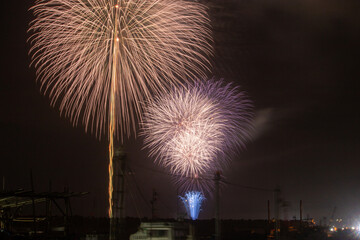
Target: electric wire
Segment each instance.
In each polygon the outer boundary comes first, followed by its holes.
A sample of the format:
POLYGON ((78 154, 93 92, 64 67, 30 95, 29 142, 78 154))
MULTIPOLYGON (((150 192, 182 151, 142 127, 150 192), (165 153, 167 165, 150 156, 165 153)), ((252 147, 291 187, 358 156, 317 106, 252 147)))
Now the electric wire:
MULTIPOLYGON (((137 189, 142 199, 145 203, 148 208, 151 209, 151 207, 149 203, 145 197, 142 190, 141 189, 138 183, 137 182, 135 177, 133 173, 132 175, 133 181, 134 182, 137 189)), ((133 170, 128 166, 129 171, 133 172, 135 171, 131 171, 133 170)))
POLYGON ((130 187, 127 174, 124 175, 125 183, 127 186, 129 190, 130 196, 131 197, 133 201, 132 202, 137 214, 140 221, 141 223, 141 216, 143 216, 142 212, 141 215, 139 209, 137 206, 136 201, 131 190, 132 188, 130 187))
MULTIPOLYGON (((225 184, 241 188, 253 190, 258 191, 270 192, 274 192, 274 189, 263 188, 259 187, 248 186, 230 182, 222 179, 221 178, 220 182, 225 184)), ((133 164, 140 168, 157 173, 164 175, 172 176, 181 177, 192 179, 196 179, 194 178, 189 176, 183 176, 166 172, 148 167, 141 166, 137 164, 133 164)), ((214 179, 209 177, 198 177, 197 180, 212 181, 214 181, 214 179)))
POLYGON ((243 185, 232 183, 228 181, 222 180, 220 180, 221 182, 226 184, 229 185, 237 187, 242 188, 253 190, 259 191, 274 192, 274 190, 272 189, 262 188, 249 186, 243 185))

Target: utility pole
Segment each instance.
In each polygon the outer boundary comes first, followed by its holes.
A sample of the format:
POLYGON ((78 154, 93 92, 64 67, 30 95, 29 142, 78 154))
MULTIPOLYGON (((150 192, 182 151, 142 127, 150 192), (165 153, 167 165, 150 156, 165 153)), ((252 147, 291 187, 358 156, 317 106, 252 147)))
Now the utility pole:
POLYGON ((279 207, 280 199, 279 197, 280 191, 279 187, 276 187, 274 190, 274 205, 275 223, 275 239, 278 240, 280 239, 279 233, 280 229, 279 214, 279 207))
POLYGON ((269 235, 271 232, 272 227, 271 220, 270 200, 267 200, 267 218, 268 222, 267 220, 266 230, 266 234, 269 235))
POLYGON ((303 214, 302 216, 303 212, 303 204, 301 199, 300 202, 300 228, 302 231, 302 226, 303 214))
MULTIPOLYGON (((64 219, 64 234, 65 238, 68 237, 69 233, 69 206, 70 202, 69 204, 69 199, 70 198, 66 197, 64 199, 65 210, 64 219)), ((64 190, 64 194, 65 192, 68 196, 69 190, 69 186, 67 185, 65 185, 64 190)))
POLYGON ((268 222, 269 224, 271 220, 270 209, 270 200, 267 200, 267 204, 268 216, 268 222))
POLYGON ((30 181, 32 193, 32 200, 33 216, 33 230, 34 238, 36 239, 37 232, 36 227, 36 219, 35 204, 34 193, 35 195, 34 185, 32 169, 30 171, 30 181))
MULTIPOLYGON (((51 231, 52 212, 52 208, 51 207, 52 203, 52 199, 50 198, 46 198, 46 211, 47 227, 47 233, 48 235, 51 231)), ((52 183, 50 179, 49 184, 49 190, 50 196, 52 193, 52 183)))
POLYGON ((110 240, 115 240, 122 239, 124 236, 125 225, 124 216, 125 216, 124 211, 125 180, 126 162, 126 154, 121 146, 115 149, 114 153, 113 162, 114 166, 113 185, 113 216, 110 220, 110 240))
POLYGON ((215 240, 220 240, 221 238, 220 213, 220 193, 219 184, 221 177, 220 171, 217 171, 215 174, 215 179, 214 177, 215 185, 215 193, 216 199, 215 218, 215 240))
POLYGON ((157 200, 157 193, 155 189, 153 189, 153 191, 152 200, 150 201, 151 205, 151 212, 152 220, 153 220, 156 218, 155 209, 156 211, 155 204, 157 200))
POLYGON ((176 197, 177 195, 176 208, 176 219, 178 222, 180 218, 179 215, 179 202, 180 200, 178 196, 179 196, 179 189, 177 186, 176 197))
MULTIPOLYGON (((4 221, 5 217, 4 212, 3 210, 0 210, 0 228, 3 229, 5 228, 5 219, 4 221)), ((3 176, 2 181, 2 192, 5 192, 5 176, 3 176)))

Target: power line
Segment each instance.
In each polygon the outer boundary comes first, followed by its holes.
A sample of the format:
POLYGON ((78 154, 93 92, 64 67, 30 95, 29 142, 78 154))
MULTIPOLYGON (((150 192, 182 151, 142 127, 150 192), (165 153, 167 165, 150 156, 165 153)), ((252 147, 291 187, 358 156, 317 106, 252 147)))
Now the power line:
MULTIPOLYGON (((193 177, 185 176, 174 174, 169 173, 159 170, 154 169, 147 167, 141 166, 137 164, 134 164, 140 168, 157 173, 164 175, 179 177, 192 179, 199 180, 209 181, 213 181, 215 179, 208 177, 193 177)), ((241 188, 253 190, 257 191, 272 192, 275 190, 271 189, 256 187, 243 185, 230 182, 223 179, 221 179, 221 182, 229 185, 241 188)))
POLYGON ((223 180, 220 181, 222 182, 229 185, 242 188, 253 190, 260 191, 272 192, 275 190, 271 189, 270 189, 255 187, 242 185, 233 183, 223 180))
MULTIPOLYGON (((138 217, 141 223, 141 216, 139 216, 143 214, 141 212, 140 214, 139 208, 138 208, 134 197, 130 187, 129 188, 129 184, 128 181, 125 181, 125 183, 127 186, 129 190, 128 190, 133 201, 131 202, 133 202, 133 206, 134 206, 138 217)), ((125 180, 128 180, 128 176, 125 176, 125 180)))
POLYGON ((166 175, 174 177, 178 177, 192 179, 197 180, 212 181, 213 179, 214 178, 206 177, 201 177, 199 176, 195 177, 191 176, 187 176, 176 174, 174 174, 166 172, 160 170, 152 169, 154 168, 145 167, 141 165, 134 163, 133 164, 140 168, 157 173, 164 175, 166 175))
MULTIPOLYGON (((142 190, 141 190, 139 185, 138 184, 134 175, 135 174, 131 174, 132 178, 133 178, 133 182, 134 182, 137 189, 142 199, 145 203, 148 208, 151 209, 151 206, 150 206, 148 201, 143 194, 142 190)), ((133 172, 129 166, 128 167, 129 171, 133 173, 133 172)))

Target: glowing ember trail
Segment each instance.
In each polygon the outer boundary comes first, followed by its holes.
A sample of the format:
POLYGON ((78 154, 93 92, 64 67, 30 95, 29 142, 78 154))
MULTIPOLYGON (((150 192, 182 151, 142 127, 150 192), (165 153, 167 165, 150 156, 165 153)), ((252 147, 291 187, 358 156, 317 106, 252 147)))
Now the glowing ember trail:
POLYGON ((112 163, 115 141, 122 141, 136 131, 136 120, 140 120, 143 106, 139 103, 149 100, 152 95, 167 91, 172 84, 196 77, 204 77, 210 69, 209 57, 212 56, 212 39, 209 20, 204 5, 192 1, 175 0, 37 0, 31 9, 36 17, 31 23, 29 30, 32 34, 29 40, 31 44, 32 65, 36 68, 37 79, 41 84, 42 91, 50 97, 52 106, 58 106, 62 114, 71 119, 74 126, 81 121, 87 131, 94 132, 97 137, 109 134, 109 215, 111 218, 112 194, 113 187, 112 178, 114 169, 112 163))
POLYGON ((113 201, 113 179, 114 173, 113 164, 114 148, 114 144, 115 122, 116 122, 115 115, 115 106, 116 80, 117 75, 118 77, 117 71, 117 67, 116 63, 118 62, 118 44, 116 44, 118 37, 118 18, 119 0, 115 6, 115 28, 113 34, 113 39, 112 70, 111 84, 110 97, 110 112, 109 135, 109 208, 108 213, 110 218, 114 217, 112 211, 114 202, 113 201))

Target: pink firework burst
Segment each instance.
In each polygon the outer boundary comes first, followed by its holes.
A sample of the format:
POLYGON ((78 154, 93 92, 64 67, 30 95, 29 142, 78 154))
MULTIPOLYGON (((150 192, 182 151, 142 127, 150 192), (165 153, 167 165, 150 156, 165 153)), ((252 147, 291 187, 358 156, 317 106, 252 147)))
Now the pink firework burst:
POLYGON ((158 163, 168 168, 174 174, 187 177, 194 177, 223 168, 230 160, 230 156, 236 151, 245 147, 245 143, 250 137, 250 131, 252 128, 252 103, 247 98, 245 94, 231 84, 226 84, 222 81, 209 80, 204 82, 196 81, 183 87, 173 88, 170 92, 160 95, 149 102, 144 113, 142 128, 142 132, 144 136, 145 147, 149 149, 149 155, 155 158, 158 163))

